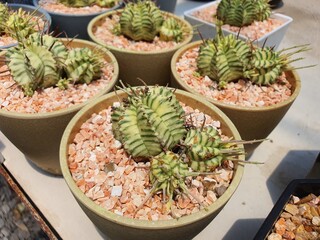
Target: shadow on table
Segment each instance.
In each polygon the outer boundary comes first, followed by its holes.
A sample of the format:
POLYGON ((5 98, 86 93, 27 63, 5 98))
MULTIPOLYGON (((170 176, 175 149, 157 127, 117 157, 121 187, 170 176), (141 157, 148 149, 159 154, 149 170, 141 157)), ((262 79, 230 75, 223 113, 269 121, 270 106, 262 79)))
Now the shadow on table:
POLYGON ((317 157, 319 150, 290 150, 287 154, 281 161, 277 168, 274 171, 267 180, 267 186, 269 190, 273 203, 277 201, 279 197, 288 184, 294 179, 302 178, 306 178, 313 166, 317 157))
POLYGON ((236 235, 238 239, 253 239, 257 232, 260 227, 264 221, 264 219, 258 219, 260 218, 256 219, 240 219, 235 222, 230 228, 229 230, 223 238, 223 240, 234 240, 236 235))

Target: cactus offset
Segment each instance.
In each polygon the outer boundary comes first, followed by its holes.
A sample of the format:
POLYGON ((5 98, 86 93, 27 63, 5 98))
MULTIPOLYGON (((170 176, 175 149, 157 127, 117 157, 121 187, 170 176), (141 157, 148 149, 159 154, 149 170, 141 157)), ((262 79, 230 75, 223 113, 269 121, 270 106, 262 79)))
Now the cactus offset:
POLYGON ((9 16, 8 9, 7 5, 2 3, 0 3, 0 35, 1 35, 5 28, 5 23, 7 20, 9 16))
POLYGON ((59 2, 69 7, 84 7, 93 5, 96 2, 93 0, 59 0, 59 2))
POLYGON ((119 106, 113 108, 112 119, 114 134, 120 142, 121 141, 126 151, 136 159, 147 158, 158 154, 165 149, 170 149, 174 148, 185 134, 185 130, 183 116, 184 112, 182 108, 179 104, 171 90, 164 87, 157 86, 150 89, 146 88, 141 88, 131 89, 131 92, 127 91, 129 95, 126 101, 119 106))
POLYGON ((232 26, 242 27, 248 25, 249 25, 255 21, 262 21, 268 19, 271 14, 271 10, 270 6, 268 2, 270 0, 222 0, 218 5, 216 15, 217 19, 223 22, 223 24, 228 24, 232 26))
POLYGON ((167 18, 163 23, 160 29, 160 39, 164 41, 171 41, 180 42, 183 38, 183 28, 179 22, 176 19, 172 18, 167 18))

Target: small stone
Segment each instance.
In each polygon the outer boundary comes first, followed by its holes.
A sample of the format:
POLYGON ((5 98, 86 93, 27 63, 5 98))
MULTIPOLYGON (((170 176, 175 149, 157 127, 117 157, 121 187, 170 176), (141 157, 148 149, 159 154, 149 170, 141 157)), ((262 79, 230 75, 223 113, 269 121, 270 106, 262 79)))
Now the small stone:
POLYGON ((272 233, 268 236, 268 240, 282 240, 282 236, 280 234, 276 233, 272 233))
POLYGON ((299 210, 297 206, 293 204, 287 204, 285 207, 285 211, 286 211, 294 216, 295 214, 296 216, 299 212, 299 210))
POLYGON ((4 221, 1 217, 0 219, 0 228, 1 230, 4 226, 4 221))
POLYGON ((113 186, 111 192, 111 196, 121 196, 122 192, 122 186, 113 186))
POLYGON ((312 219, 312 224, 316 226, 320 226, 320 217, 318 216, 314 216, 312 219))

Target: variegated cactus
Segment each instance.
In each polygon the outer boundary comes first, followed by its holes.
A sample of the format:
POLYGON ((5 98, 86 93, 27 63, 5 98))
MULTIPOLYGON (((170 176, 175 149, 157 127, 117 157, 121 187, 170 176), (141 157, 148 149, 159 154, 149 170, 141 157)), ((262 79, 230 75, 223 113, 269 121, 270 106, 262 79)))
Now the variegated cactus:
POLYGON ((242 27, 243 26, 249 25, 255 21, 262 21, 268 19, 271 14, 271 9, 269 4, 269 0, 220 0, 222 1, 218 4, 216 16, 217 19, 223 22, 223 24, 228 24, 232 26, 242 27))
POLYGON ((160 154, 165 149, 170 150, 176 146, 186 133, 183 116, 184 112, 172 91, 165 87, 158 86, 151 89, 145 88, 131 89, 127 100, 120 105, 113 108, 112 119, 114 134, 122 143, 124 148, 133 158, 140 159, 145 159, 160 154))
POLYGON ((160 36, 161 40, 166 41, 174 41, 178 42, 182 40, 183 36, 183 27, 178 21, 173 18, 164 16, 160 9, 156 6, 154 2, 149 0, 140 0, 135 3, 131 2, 127 3, 120 17, 119 24, 115 25, 113 30, 114 34, 120 35, 121 34, 135 41, 153 41, 156 36, 160 36))
POLYGON ((7 20, 9 16, 8 9, 7 5, 2 3, 0 3, 0 35, 1 35, 5 28, 5 23, 7 20))
POLYGON ((77 48, 69 51, 63 43, 57 38, 53 38, 52 36, 35 33, 29 36, 29 38, 19 42, 18 46, 9 49, 6 54, 9 69, 13 78, 22 88, 26 96, 32 96, 35 90, 52 86, 67 87, 68 83, 85 83, 90 83, 91 81, 100 77, 102 62, 102 57, 98 54, 94 54, 90 49, 84 48, 79 49, 77 48), (66 79, 63 77, 65 76, 69 77, 66 79))
POLYGON ((284 71, 295 68, 290 66, 291 63, 303 59, 301 58, 292 59, 292 56, 297 53, 309 50, 308 45, 297 46, 279 51, 275 51, 274 49, 269 47, 259 48, 252 45, 252 43, 243 41, 237 38, 232 34, 225 36, 221 33, 221 28, 218 24, 217 35, 214 39, 205 41, 200 45, 198 57, 196 59, 198 71, 201 76, 207 76, 212 80, 218 82, 219 87, 224 88, 228 82, 235 81, 242 79, 251 81, 256 84, 267 85, 274 83, 284 71))
POLYGON ((95 5, 97 5, 101 7, 107 7, 109 8, 115 6, 115 4, 119 1, 115 0, 59 0, 59 2, 67 6, 72 7, 85 7, 95 5))
POLYGON ((21 8, 17 11, 11 12, 7 20, 4 25, 4 31, 7 35, 11 36, 16 39, 22 38, 20 39, 22 39, 27 37, 33 33, 37 31, 36 30, 35 28, 37 23, 36 22, 32 20, 32 14, 28 13, 21 8))

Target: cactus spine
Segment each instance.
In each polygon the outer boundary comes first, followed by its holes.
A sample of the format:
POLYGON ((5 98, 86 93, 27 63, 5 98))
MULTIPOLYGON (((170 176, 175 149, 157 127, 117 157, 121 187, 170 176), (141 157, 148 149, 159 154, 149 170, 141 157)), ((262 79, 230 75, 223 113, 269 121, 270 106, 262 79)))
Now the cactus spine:
POLYGON ((223 22, 223 24, 228 24, 232 26, 242 27, 248 25, 249 25, 255 21, 262 21, 268 19, 271 14, 271 9, 269 4, 269 0, 222 0, 218 5, 217 11, 216 15, 217 19, 223 22))

